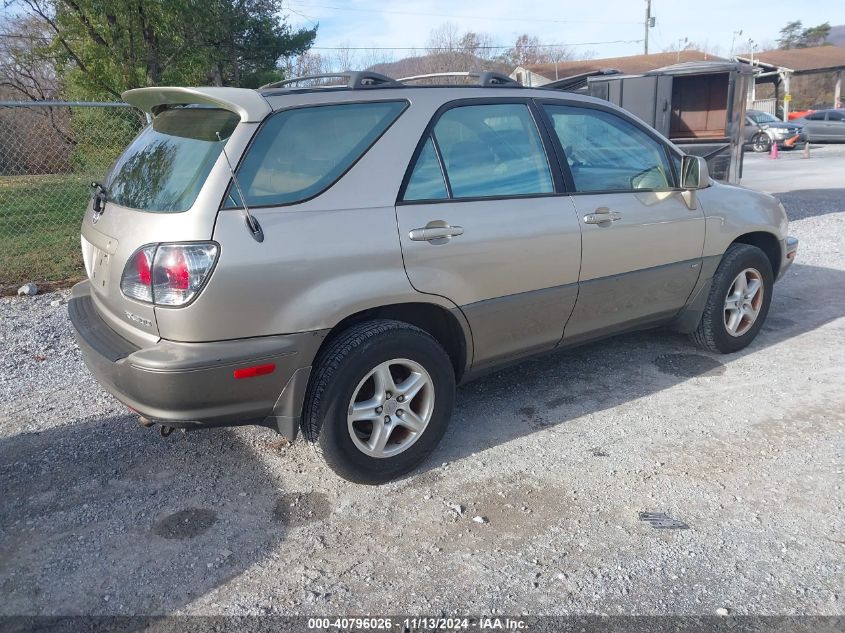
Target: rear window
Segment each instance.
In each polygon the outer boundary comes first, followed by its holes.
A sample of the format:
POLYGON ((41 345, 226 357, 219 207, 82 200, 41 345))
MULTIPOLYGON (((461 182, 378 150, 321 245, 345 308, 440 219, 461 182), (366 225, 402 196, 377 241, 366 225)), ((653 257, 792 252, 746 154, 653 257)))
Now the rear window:
MULTIPOLYGON (((238 168, 238 179, 249 206, 275 206, 296 203, 315 196, 331 186, 363 155, 398 117, 407 105, 405 101, 312 106, 281 111, 271 116, 262 126, 238 168)), ((224 207, 235 208, 242 206, 237 188, 230 186, 224 207)))
POLYGON ((239 122, 239 116, 223 109, 196 107, 183 107, 163 111, 156 115, 152 124, 142 131, 115 163, 106 180, 109 201, 123 206, 141 210, 161 212, 183 212, 192 206, 223 146, 239 122))

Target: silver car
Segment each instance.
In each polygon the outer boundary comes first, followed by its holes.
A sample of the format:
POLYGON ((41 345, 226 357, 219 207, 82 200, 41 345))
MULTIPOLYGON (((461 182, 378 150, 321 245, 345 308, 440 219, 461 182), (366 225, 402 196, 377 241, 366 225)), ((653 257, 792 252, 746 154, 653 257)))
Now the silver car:
POLYGON ((815 142, 825 141, 830 142, 845 142, 845 109, 828 109, 815 111, 803 117, 793 120, 791 123, 801 126, 803 134, 808 141, 815 142))
POLYGON ((767 112, 749 109, 746 113, 746 120, 743 129, 743 141, 755 152, 766 152, 770 151, 772 144, 776 143, 779 148, 790 148, 801 142, 807 140, 800 124, 796 121, 783 122, 767 112))
POLYGON ((668 325, 711 352, 735 353, 756 338, 769 310, 774 284, 796 257, 797 240, 788 236, 783 206, 771 196, 711 181, 704 160, 686 155, 626 111, 595 98, 522 87, 499 75, 479 74, 476 85, 423 86, 366 73, 349 73, 341 86, 304 86, 292 82, 256 90, 225 88, 151 88, 128 91, 123 98, 151 115, 152 123, 132 142, 97 189, 82 224, 82 248, 88 279, 75 287, 68 311, 87 365, 104 387, 151 426, 192 428, 248 424, 269 425, 293 441, 300 429, 341 477, 364 483, 382 483, 408 472, 436 448, 452 413, 456 385, 517 360, 628 331, 668 325))

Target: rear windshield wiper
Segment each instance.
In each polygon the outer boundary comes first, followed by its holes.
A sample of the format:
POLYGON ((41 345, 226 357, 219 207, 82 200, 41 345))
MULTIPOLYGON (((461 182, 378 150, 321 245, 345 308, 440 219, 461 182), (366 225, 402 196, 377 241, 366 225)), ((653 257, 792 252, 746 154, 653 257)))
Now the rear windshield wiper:
POLYGON ((93 207, 95 214, 102 214, 105 208, 105 204, 108 199, 108 193, 104 184, 95 181, 90 184, 93 190, 93 207))

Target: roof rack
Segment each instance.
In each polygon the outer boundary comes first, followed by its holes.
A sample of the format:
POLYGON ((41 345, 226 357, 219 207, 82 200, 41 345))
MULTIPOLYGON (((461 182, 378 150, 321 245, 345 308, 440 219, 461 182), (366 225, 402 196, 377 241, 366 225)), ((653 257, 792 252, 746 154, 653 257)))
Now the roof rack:
POLYGON ((477 79, 476 85, 488 87, 501 85, 522 86, 519 82, 503 74, 494 72, 484 71, 471 71, 467 72, 446 72, 425 74, 410 76, 398 79, 397 82, 402 83, 417 81, 423 79, 447 77, 465 77, 477 79))
MULTIPOLYGON (((345 87, 349 89, 357 89, 377 87, 389 85, 397 85, 397 81, 389 77, 378 73, 366 71, 348 71, 350 72, 332 73, 301 76, 270 83, 264 85, 259 89, 268 89, 284 87, 306 81, 321 79, 342 78, 345 80, 345 87)), ((325 87, 338 87, 328 85, 325 87)))

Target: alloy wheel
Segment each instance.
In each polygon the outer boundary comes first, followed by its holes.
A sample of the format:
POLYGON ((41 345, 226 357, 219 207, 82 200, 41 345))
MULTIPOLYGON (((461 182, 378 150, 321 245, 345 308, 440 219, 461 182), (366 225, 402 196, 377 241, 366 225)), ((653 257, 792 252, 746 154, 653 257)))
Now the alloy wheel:
POLYGON ((429 374, 421 364, 408 359, 393 359, 380 364, 373 369, 360 381, 353 394, 347 413, 348 430, 355 446, 366 455, 376 458, 388 458, 403 452, 412 446, 423 433, 431 420, 434 409, 434 384, 429 374))
POLYGON ((758 317, 763 304, 764 290, 763 278, 760 272, 753 268, 747 268, 738 274, 732 283, 726 297, 724 305, 724 322, 726 330, 731 336, 740 337, 749 331, 756 321, 758 317))

